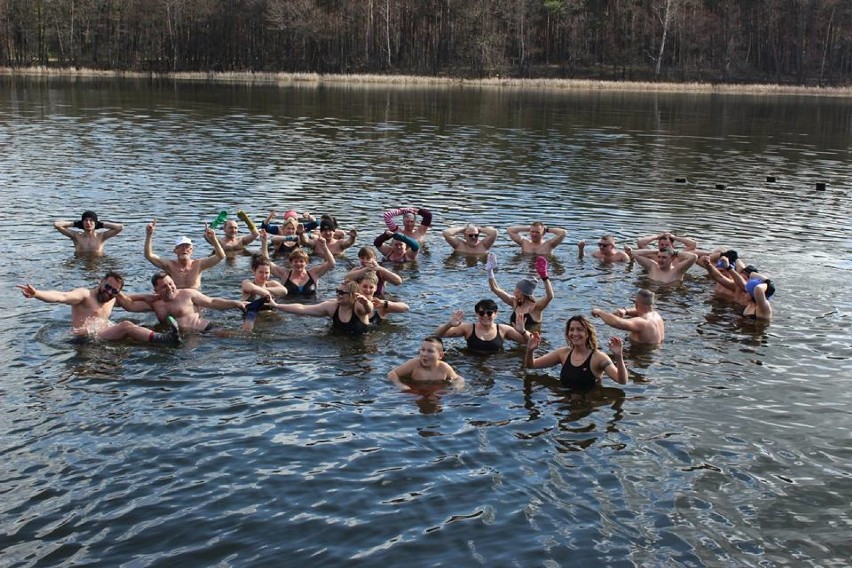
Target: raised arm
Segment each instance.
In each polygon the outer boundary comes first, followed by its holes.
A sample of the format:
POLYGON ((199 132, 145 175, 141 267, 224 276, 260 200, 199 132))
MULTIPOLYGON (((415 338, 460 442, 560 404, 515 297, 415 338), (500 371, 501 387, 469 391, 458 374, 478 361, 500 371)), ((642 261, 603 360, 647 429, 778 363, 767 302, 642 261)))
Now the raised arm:
POLYGON ((489 275, 488 281, 489 287, 494 294, 499 297, 502 301, 508 305, 512 306, 514 309, 514 296, 501 289, 497 283, 496 279, 493 275, 489 275))
POLYGON ((121 224, 107 221, 103 221, 102 224, 106 230, 100 233, 100 238, 102 242, 117 235, 123 231, 124 226, 121 224))
POLYGON ((77 235, 76 231, 69 230, 74 226, 74 222, 70 221, 57 221, 53 223, 55 229, 68 238, 75 239, 77 235))
POLYGON ((672 236, 672 240, 682 243, 688 251, 692 251, 697 248, 697 242, 693 239, 687 237, 677 236, 672 236))
POLYGON ((485 235, 481 242, 485 249, 489 249, 493 245, 497 238, 498 232, 496 228, 488 226, 490 227, 480 227, 480 232, 485 235))
POLYGON ((547 232, 554 235, 548 242, 551 248, 559 245, 564 240, 567 235, 567 230, 562 228, 554 227, 547 227, 547 232))
POLYGON ((562 359, 561 352, 567 349, 563 347, 550 352, 538 358, 534 357, 535 348, 538 348, 541 342, 541 336, 537 333, 533 333, 527 343, 525 352, 524 363, 525 368, 532 369, 548 368, 556 365, 562 363, 562 359))
POLYGON ((209 225, 205 225, 205 237, 211 244, 214 250, 213 254, 200 260, 200 264, 201 270, 205 270, 214 266, 226 258, 225 252, 213 229, 209 225))
POLYGON ((637 249, 648 249, 650 244, 656 241, 660 238, 661 234, 655 234, 637 238, 637 249))
POLYGON ((507 228, 507 233, 512 241, 522 246, 524 242, 524 238, 521 233, 528 232, 529 228, 524 226, 511 226, 507 228))
POLYGON ((697 254, 685 251, 674 251, 673 254, 677 260, 674 264, 676 270, 682 273, 684 273, 695 263, 698 258, 697 254))
POLYGON ((458 238, 458 235, 465 230, 465 227, 455 227, 446 229, 441 233, 443 237, 450 246, 455 250, 459 246, 460 242, 458 238))
POLYGON ((618 337, 612 337, 609 342, 609 347, 613 355, 612 359, 602 352, 603 360, 601 366, 603 370, 611 379, 620 384, 626 384, 628 377, 628 371, 623 358, 623 341, 618 337))
POLYGON ((448 321, 437 328, 434 334, 438 337, 457 337, 467 335, 466 325, 463 321, 464 317, 462 310, 458 310, 452 314, 452 315, 448 321))
POLYGON ((421 216, 421 223, 418 229, 418 233, 421 235, 425 235, 425 234, 432 225, 432 214, 430 210, 424 207, 420 207, 416 209, 417 214, 421 216))
POLYGON ((243 210, 237 210, 237 217, 241 219, 245 224, 249 230, 250 234, 245 236, 241 238, 241 244, 244 246, 249 244, 260 236, 259 232, 255 224, 248 216, 243 210))
POLYGON ((417 209, 412 207, 408 207, 406 208, 399 208, 387 210, 383 213, 383 217, 388 230, 395 232, 399 230, 399 227, 394 220, 395 217, 408 213, 417 213, 417 209))
POLYGON ((320 235, 316 240, 318 251, 324 258, 324 262, 310 269, 309 272, 311 276, 315 281, 334 267, 336 263, 333 255, 328 248, 326 239, 320 235))
POLYGON ((144 255, 147 260, 159 268, 166 270, 168 269, 168 264, 159 257, 158 255, 154 254, 152 245, 154 232, 156 227, 156 219, 153 219, 146 227, 146 234, 144 246, 144 255))
POLYGON ((543 311, 551 302, 555 297, 553 289, 551 282, 549 278, 545 278, 541 280, 543 280, 545 291, 545 296, 537 301, 535 305, 534 309, 538 311, 543 311))

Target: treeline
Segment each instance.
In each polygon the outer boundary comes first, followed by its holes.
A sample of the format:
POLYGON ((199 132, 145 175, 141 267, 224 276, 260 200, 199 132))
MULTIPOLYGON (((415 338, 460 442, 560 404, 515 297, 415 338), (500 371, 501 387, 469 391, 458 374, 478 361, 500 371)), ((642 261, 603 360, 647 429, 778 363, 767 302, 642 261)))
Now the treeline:
POLYGON ((153 71, 258 71, 409 74, 482 77, 489 76, 587 78, 678 81, 755 82, 840 85, 852 83, 852 0, 0 0, 0 65, 9 67, 38 66, 153 71))

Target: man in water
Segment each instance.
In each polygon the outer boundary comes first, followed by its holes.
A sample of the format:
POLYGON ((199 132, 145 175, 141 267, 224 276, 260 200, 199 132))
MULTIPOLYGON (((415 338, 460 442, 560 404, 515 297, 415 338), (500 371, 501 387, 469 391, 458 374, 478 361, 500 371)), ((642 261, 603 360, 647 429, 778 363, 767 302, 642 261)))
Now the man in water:
POLYGON ((212 245, 215 252, 211 255, 202 259, 192 259, 193 245, 192 240, 184 236, 178 239, 175 244, 174 253, 178 257, 174 260, 165 260, 153 253, 152 246, 153 234, 156 227, 156 219, 147 225, 144 249, 145 258, 153 264, 169 274, 178 288, 200 288, 201 280, 201 272, 217 264, 227 256, 213 230, 207 225, 205 229, 205 237, 212 245))
POLYGON ((679 282, 683 280, 683 276, 699 257, 694 253, 683 251, 676 251, 669 248, 664 250, 655 251, 651 249, 632 251, 628 252, 642 267, 646 269, 651 279, 658 282, 665 283, 679 282))
POLYGON ((471 255, 487 254, 499 234, 496 229, 492 227, 479 227, 471 224, 464 227, 449 228, 443 231, 442 235, 455 252, 462 254, 471 255), (462 234, 462 238, 458 237, 462 234))
POLYGON ((401 233, 393 233, 386 231, 374 239, 374 245, 384 256, 386 260, 396 263, 401 263, 415 260, 420 249, 420 243, 415 239, 401 233), (388 243, 392 238, 394 243, 388 243))
POLYGON ((638 249, 648 249, 651 244, 656 241, 658 246, 658 250, 673 249, 676 242, 681 243, 687 251, 694 251, 697 247, 697 242, 686 237, 676 236, 669 232, 664 232, 658 234, 637 238, 637 245, 638 249))
MULTIPOLYGON (((250 232, 250 234, 243 236, 239 236, 239 228, 237 222, 231 218, 223 223, 224 238, 218 238, 219 243, 227 254, 233 254, 245 250, 246 246, 259 237, 259 232, 252 220, 248 217, 246 213, 241 210, 236 214, 246 225, 250 232)), ((212 246, 213 244, 205 232, 205 238, 212 246)))
POLYGON ((661 344, 665 337, 665 328, 663 319, 655 309, 655 294, 647 289, 642 289, 635 295, 633 308, 620 308, 611 313, 595 308, 591 310, 591 315, 600 318, 609 326, 630 332, 630 340, 637 343, 656 344, 661 344))
POLYGON ((426 234, 432 223, 432 215, 431 211, 423 207, 407 207, 388 210, 384 212, 383 216, 388 230, 392 233, 399 233, 417 241, 419 244, 423 244, 426 234), (395 216, 402 215, 403 225, 401 229, 394 220, 395 216), (419 227, 416 223, 416 215, 420 215, 421 221, 419 227))
MULTIPOLYGON (((630 260, 629 252, 631 247, 625 247, 623 252, 615 249, 616 245, 614 235, 605 235, 598 241, 598 249, 592 253, 592 257, 608 263, 617 262, 626 262, 630 260)), ((579 258, 584 258, 584 249, 586 245, 585 240, 581 240, 577 243, 579 258)))
POLYGON ((105 221, 99 221, 96 213, 92 211, 85 211, 80 221, 56 221, 53 225, 55 229, 73 241, 77 255, 90 254, 98 256, 104 255, 104 245, 106 240, 119 234, 123 229, 123 225, 105 221), (99 229, 107 229, 99 233, 95 231, 99 229), (80 231, 70 230, 73 228, 80 229, 80 231))
POLYGON ((548 227, 536 220, 528 228, 524 226, 512 226, 507 229, 508 234, 511 239, 522 247, 522 252, 540 255, 550 255, 555 247, 563 241, 567 234, 565 229, 554 227, 548 227), (545 241, 544 236, 549 233, 555 236, 545 241), (523 232, 528 232, 529 238, 522 236, 523 232))
POLYGON ((123 321, 117 324, 110 322, 110 316, 123 287, 124 279, 118 272, 108 271, 95 288, 79 288, 66 292, 51 290, 47 291, 35 289, 31 284, 17 285, 26 298, 33 298, 49 303, 63 303, 71 306, 72 314, 72 331, 75 335, 94 337, 110 341, 132 339, 143 342, 178 344, 181 340, 177 323, 173 318, 163 318, 171 329, 166 333, 157 333, 147 328, 139 326, 129 321, 123 321))
POLYGON ((242 301, 208 297, 196 289, 187 288, 179 289, 170 275, 165 272, 159 272, 154 274, 151 280, 155 295, 139 294, 128 296, 128 302, 119 304, 126 310, 135 312, 154 311, 160 321, 165 321, 169 318, 175 318, 182 331, 189 330, 199 332, 205 332, 217 330, 216 326, 210 321, 202 317, 199 311, 203 308, 209 308, 217 310, 239 309, 245 312, 247 303, 242 301))

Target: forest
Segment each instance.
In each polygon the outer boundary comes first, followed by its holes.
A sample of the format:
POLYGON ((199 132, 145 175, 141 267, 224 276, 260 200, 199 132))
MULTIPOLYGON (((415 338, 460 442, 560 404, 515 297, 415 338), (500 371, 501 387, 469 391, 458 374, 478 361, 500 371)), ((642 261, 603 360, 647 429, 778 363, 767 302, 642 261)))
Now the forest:
POLYGON ((789 84, 815 86, 844 86, 852 83, 852 0, 0 0, 0 67, 82 68, 147 72, 200 71, 416 75, 451 77, 545 77, 643 81, 789 84))

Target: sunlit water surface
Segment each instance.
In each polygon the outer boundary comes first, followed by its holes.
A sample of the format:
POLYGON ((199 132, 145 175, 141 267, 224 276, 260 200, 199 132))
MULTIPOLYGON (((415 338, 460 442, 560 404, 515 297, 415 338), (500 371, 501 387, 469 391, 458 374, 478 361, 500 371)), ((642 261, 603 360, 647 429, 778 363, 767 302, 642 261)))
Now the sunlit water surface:
MULTIPOLYGON (((841 566, 852 556, 850 393, 850 205, 852 102, 844 99, 370 88, 268 88, 168 83, 22 81, 5 79, 0 90, 0 211, 6 231, 2 261, 2 381, 0 385, 0 561, 1 565, 206 566, 356 565, 545 566, 841 566), (366 245, 381 229, 384 208, 421 204, 435 212, 435 225, 419 263, 398 269, 407 281, 390 294, 413 308, 378 332, 357 340, 330 335, 327 320, 286 316, 262 317, 253 336, 191 337, 181 348, 70 343, 70 308, 24 299, 13 285, 28 282, 47 290, 91 286, 107 268, 125 273, 129 291, 148 291, 153 268, 142 255, 145 222, 156 217, 155 251, 167 257, 176 235, 198 238, 219 210, 243 208, 258 220, 271 208, 332 213, 366 245), (498 227, 499 282, 508 290, 531 266, 501 229, 537 219, 570 232, 551 263, 556 299, 546 313, 546 347, 562 346, 564 321, 572 314, 626 305, 637 288, 650 285, 639 267, 609 266, 577 258, 575 242, 613 232, 623 243, 665 229, 696 237, 702 247, 731 247, 776 280, 775 320, 767 327, 742 320, 733 306, 715 299, 704 271, 693 267, 682 286, 656 287, 669 338, 660 350, 626 349, 631 382, 580 395, 559 390, 555 370, 525 374, 518 348, 485 360, 465 353, 459 340, 448 340, 447 359, 468 381, 462 393, 399 393, 383 377, 458 307, 471 316, 474 301, 491 296, 482 264, 451 255, 438 231, 466 221, 498 227), (71 243, 50 227, 55 219, 76 218, 86 208, 127 226, 100 261, 73 258, 71 243)), ((249 259, 241 255, 205 273, 204 292, 236 299, 249 259)), ((355 260, 355 247, 319 285, 325 298, 355 260)), ((239 313, 209 314, 226 327, 239 328, 239 313)), ((116 311, 114 316, 153 325, 153 317, 116 311)))

